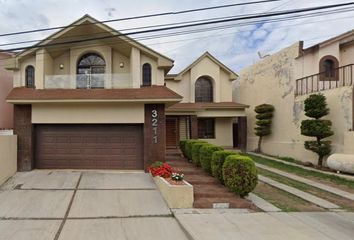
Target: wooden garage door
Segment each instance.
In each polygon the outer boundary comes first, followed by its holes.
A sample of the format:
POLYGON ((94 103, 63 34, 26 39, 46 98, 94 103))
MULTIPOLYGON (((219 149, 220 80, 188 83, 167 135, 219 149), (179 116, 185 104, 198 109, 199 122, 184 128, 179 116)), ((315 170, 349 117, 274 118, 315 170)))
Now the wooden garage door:
POLYGON ((143 125, 36 125, 35 130, 36 134, 35 139, 35 162, 36 168, 59 168, 82 169, 143 169, 143 125))

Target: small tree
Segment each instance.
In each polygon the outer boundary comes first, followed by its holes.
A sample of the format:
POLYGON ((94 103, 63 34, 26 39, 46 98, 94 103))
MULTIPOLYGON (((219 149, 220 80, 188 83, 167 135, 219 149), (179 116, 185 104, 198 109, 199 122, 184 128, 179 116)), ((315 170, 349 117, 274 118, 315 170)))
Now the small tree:
POLYGON ((256 150, 254 151, 258 152, 261 152, 261 145, 262 139, 263 137, 271 134, 271 125, 273 116, 274 108, 272 105, 268 104, 262 104, 257 106, 256 106, 254 110, 257 114, 256 116, 257 120, 256 123, 257 127, 255 127, 255 135, 259 136, 258 146, 256 150))
POLYGON ((321 94, 311 94, 305 101, 305 115, 308 117, 313 118, 301 121, 301 134, 307 136, 317 138, 313 141, 305 141, 304 145, 306 149, 314 152, 318 154, 318 165, 322 167, 324 156, 328 155, 331 151, 331 141, 322 141, 322 139, 326 138, 333 135, 333 131, 331 129, 332 124, 330 120, 319 119, 329 114, 329 109, 327 105, 325 96, 321 94))

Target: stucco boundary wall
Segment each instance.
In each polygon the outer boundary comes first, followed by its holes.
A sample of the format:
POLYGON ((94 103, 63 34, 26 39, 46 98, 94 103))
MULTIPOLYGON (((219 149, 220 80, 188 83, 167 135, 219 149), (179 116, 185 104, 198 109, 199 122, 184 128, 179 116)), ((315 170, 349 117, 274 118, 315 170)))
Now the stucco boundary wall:
POLYGON ((0 136, 0 185, 4 183, 5 181, 16 173, 17 169, 17 136, 15 135, 0 136))

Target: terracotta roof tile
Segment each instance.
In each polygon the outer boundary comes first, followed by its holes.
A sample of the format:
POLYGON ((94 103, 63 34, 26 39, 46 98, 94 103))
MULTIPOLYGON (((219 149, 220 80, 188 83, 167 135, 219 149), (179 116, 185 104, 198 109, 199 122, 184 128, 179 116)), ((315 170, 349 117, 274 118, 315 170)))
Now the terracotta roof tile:
POLYGON ((14 88, 7 97, 7 101, 16 100, 122 100, 147 99, 151 100, 158 99, 167 99, 176 100, 176 102, 180 101, 182 97, 170 89, 164 86, 152 86, 150 87, 135 88, 125 89, 35 89, 22 87, 18 88, 14 88))

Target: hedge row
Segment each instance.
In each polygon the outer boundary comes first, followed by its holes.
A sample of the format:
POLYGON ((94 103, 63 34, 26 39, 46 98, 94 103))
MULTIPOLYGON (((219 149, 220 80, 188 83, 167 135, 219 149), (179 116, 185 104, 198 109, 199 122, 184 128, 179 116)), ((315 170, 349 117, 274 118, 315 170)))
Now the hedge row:
POLYGON ((231 151, 224 151, 221 147, 210 144, 204 141, 196 140, 184 140, 180 142, 180 147, 185 157, 198 167, 202 167, 205 171, 215 177, 231 191, 243 197, 245 196, 255 188, 258 180, 256 167, 252 159, 246 156, 239 155, 238 153, 231 151))

